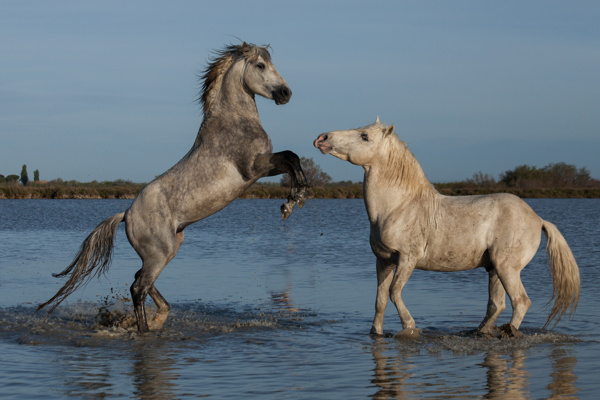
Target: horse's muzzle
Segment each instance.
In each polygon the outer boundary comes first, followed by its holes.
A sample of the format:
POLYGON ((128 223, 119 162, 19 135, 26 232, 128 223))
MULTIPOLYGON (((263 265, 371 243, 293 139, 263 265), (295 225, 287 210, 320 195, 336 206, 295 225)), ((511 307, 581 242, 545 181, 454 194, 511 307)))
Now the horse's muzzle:
POLYGON ((322 133, 313 143, 314 147, 315 147, 320 150, 323 154, 326 154, 330 152, 333 148, 330 144, 326 142, 328 138, 328 134, 326 133, 322 133))
POLYGON ((279 105, 288 103, 292 95, 292 91, 291 90, 288 86, 282 85, 272 91, 272 95, 273 99, 277 105, 279 105))

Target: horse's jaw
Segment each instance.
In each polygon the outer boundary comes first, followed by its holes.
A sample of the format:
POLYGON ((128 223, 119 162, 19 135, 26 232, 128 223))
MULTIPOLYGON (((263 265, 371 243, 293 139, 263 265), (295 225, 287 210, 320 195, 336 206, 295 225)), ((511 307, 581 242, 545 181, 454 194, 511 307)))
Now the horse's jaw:
POLYGON ((341 160, 350 162, 354 164, 350 159, 349 155, 345 153, 341 153, 337 151, 336 150, 335 148, 331 148, 325 153, 326 152, 322 152, 325 154, 329 154, 341 160))
POLYGON ((350 161, 348 154, 342 153, 337 152, 333 146, 329 145, 325 144, 327 145, 321 145, 320 147, 314 146, 316 147, 320 150, 322 154, 329 154, 344 161, 350 161))
POLYGON ((329 154, 344 161, 350 161, 349 158, 348 154, 342 153, 337 152, 334 147, 330 144, 325 142, 318 142, 318 138, 314 143, 314 147, 315 147, 320 150, 322 154, 329 154))

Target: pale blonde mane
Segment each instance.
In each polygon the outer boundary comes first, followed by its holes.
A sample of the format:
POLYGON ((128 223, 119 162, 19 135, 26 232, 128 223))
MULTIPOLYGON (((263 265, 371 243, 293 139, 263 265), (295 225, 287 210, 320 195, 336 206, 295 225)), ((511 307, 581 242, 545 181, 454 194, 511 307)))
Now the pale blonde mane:
POLYGON ((405 142, 401 141, 396 134, 389 134, 383 138, 383 149, 382 156, 385 157, 383 161, 385 163, 382 172, 382 177, 390 186, 401 186, 410 193, 418 197, 428 197, 438 193, 426 177, 424 172, 420 164, 409 149, 405 142))
POLYGON ((214 57, 209 63, 203 74, 200 78, 202 82, 202 90, 198 99, 202 106, 205 115, 212 107, 217 94, 221 89, 223 79, 226 73, 236 61, 243 58, 252 61, 261 56, 266 62, 270 62, 271 58, 268 50, 269 46, 264 47, 245 43, 241 45, 231 45, 226 47, 222 50, 216 52, 214 57))

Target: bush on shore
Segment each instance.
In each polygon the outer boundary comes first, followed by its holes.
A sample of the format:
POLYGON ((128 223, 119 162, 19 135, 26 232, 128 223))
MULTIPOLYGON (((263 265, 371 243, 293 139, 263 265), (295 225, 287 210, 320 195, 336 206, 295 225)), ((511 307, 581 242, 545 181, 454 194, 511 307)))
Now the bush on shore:
MULTIPOLYGON (((144 183, 120 182, 92 182, 88 183, 51 181, 46 183, 30 183, 26 186, 16 183, 0 183, 0 199, 133 199, 144 186, 144 183)), ((433 184, 441 194, 452 196, 461 195, 479 195, 504 192, 511 193, 523 198, 600 198, 600 186, 580 187, 541 187, 533 188, 511 187, 501 183, 496 183, 492 185, 478 185, 471 182, 450 182, 452 183, 433 184)), ((308 187, 308 197, 315 199, 350 199, 363 198, 363 183, 338 182, 323 186, 308 187)), ((243 199, 286 199, 289 193, 289 187, 274 183, 268 183, 258 182, 253 185, 239 197, 243 199)))

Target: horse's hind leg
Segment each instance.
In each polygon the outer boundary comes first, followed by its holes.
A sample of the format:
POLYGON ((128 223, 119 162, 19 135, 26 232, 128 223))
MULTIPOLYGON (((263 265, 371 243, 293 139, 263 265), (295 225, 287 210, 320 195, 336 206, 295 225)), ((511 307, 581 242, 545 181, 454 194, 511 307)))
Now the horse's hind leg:
POLYGON ((505 308, 506 292, 497 274, 496 270, 493 267, 488 271, 489 275, 489 286, 488 284, 489 297, 486 314, 482 322, 478 327, 478 331, 485 334, 491 333, 493 325, 499 315, 505 308))
POLYGON ((148 292, 148 293, 157 307, 157 311, 149 323, 149 328, 152 328, 153 330, 157 330, 162 328, 169 314, 170 308, 169 304, 160 293, 153 284, 148 292))
MULTIPOLYGON (((168 314, 168 308, 164 311, 168 304, 156 289, 153 284, 166 265, 168 261, 150 263, 144 259, 143 267, 135 274, 135 279, 130 289, 139 333, 144 333, 149 331, 149 327, 146 314, 145 301, 149 293, 153 299, 158 298, 158 315, 164 316, 162 324, 168 314)), ((155 328, 155 323, 152 327, 155 328)))
POLYGON ((520 269, 510 269, 498 269, 497 273, 510 299, 513 311, 510 323, 501 327, 501 330, 512 336, 516 335, 518 330, 531 303, 520 278, 520 269))
POLYGON ((146 296, 149 294, 157 306, 158 312, 152 324, 153 329, 162 327, 167 317, 170 307, 164 298, 155 287, 154 283, 164 268, 172 259, 176 254, 183 240, 183 232, 179 232, 170 240, 166 239, 160 242, 156 236, 154 242, 150 244, 146 244, 145 248, 136 249, 142 258, 143 262, 142 268, 136 273, 134 281, 130 289, 139 333, 144 333, 149 331, 148 321, 146 315, 145 304, 146 296))

